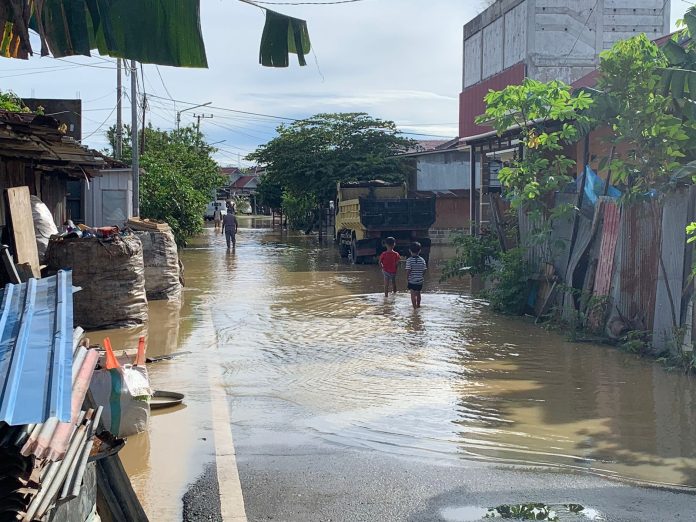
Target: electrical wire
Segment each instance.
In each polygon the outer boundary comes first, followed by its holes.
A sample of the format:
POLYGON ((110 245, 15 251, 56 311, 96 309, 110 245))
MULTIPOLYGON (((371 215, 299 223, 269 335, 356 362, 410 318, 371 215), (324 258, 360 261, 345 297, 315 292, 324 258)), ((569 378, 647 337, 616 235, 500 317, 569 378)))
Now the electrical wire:
POLYGON ((104 127, 104 126, 116 110, 117 106, 114 106, 114 107, 109 114, 99 126, 93 131, 89 134, 87 136, 83 137, 81 141, 83 141, 89 138, 95 134, 102 128, 104 127))
MULTIPOLYGON (((236 113, 251 115, 282 120, 291 121, 299 121, 299 119, 294 118, 271 115, 239 110, 216 106, 210 105, 205 105, 206 109, 213 109, 236 113)), ((177 103, 181 103, 189 105, 199 105, 199 103, 172 99, 171 101, 177 103)), ((155 98, 167 100, 168 99, 160 96, 150 95, 155 98)))
POLYGON ((363 1, 365 0, 336 0, 332 1, 306 2, 283 2, 273 1, 251 0, 240 0, 246 3, 254 4, 271 5, 298 6, 301 5, 333 5, 354 3, 363 1))

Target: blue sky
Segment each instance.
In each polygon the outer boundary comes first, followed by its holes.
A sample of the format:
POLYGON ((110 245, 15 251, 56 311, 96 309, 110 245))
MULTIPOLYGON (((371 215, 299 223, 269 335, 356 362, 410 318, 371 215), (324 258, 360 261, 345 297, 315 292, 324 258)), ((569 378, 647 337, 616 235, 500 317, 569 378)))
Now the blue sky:
MULTIPOLYGON (((144 65, 144 88, 151 97, 147 117, 154 125, 167 129, 175 125, 176 112, 197 103, 212 102, 213 107, 187 111, 182 114, 182 125, 194 122, 193 115, 200 113, 214 116, 202 120, 201 127, 210 142, 222 141, 217 158, 221 164, 232 165, 258 145, 272 138, 279 119, 239 114, 221 109, 225 108, 297 119, 321 112, 360 111, 396 121, 402 131, 448 137, 457 135, 458 97, 461 87, 462 26, 483 8, 480 0, 365 0, 349 4, 318 6, 278 6, 276 10, 307 20, 313 48, 306 67, 299 67, 293 54, 288 69, 268 69, 258 65, 258 49, 265 16, 259 8, 233 0, 201 0, 203 34, 208 55, 209 69, 181 69, 144 65)), ((35 57, 27 61, 0 59, 0 89, 15 91, 19 96, 83 98, 83 138, 87 145, 97 148, 106 147, 104 132, 115 120, 115 60, 96 57, 73 57, 62 60, 35 57)), ((672 21, 682 15, 689 5, 683 0, 672 0, 672 21)), ((124 100, 124 121, 130 120, 130 101, 124 100)))

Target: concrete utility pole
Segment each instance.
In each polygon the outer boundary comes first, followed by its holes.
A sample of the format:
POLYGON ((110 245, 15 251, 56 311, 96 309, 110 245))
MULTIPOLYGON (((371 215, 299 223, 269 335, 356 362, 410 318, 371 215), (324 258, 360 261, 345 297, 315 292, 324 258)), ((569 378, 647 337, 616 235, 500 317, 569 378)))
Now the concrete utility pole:
POLYGON ((200 123, 201 119, 212 118, 215 116, 212 114, 198 114, 198 115, 194 113, 194 116, 197 120, 197 132, 201 133, 200 132, 200 123))
POLYGON ((142 117, 142 127, 140 139, 140 155, 144 154, 145 150, 145 135, 146 121, 146 117, 147 101, 146 94, 144 91, 143 95, 143 99, 142 110, 143 110, 142 117))
POLYGON ((122 157, 123 126, 122 121, 122 95, 123 91, 122 84, 122 65, 121 60, 119 57, 117 60, 117 105, 115 145, 114 156, 115 154, 115 159, 120 160, 122 157))
POLYGON ((135 60, 131 60, 131 126, 132 124, 131 135, 132 163, 133 193, 133 216, 139 216, 139 171, 138 118, 137 87, 136 78, 137 72, 135 60))
POLYGON ((176 125, 178 131, 180 127, 181 115, 182 111, 183 112, 201 107, 207 106, 212 104, 212 102, 206 102, 206 103, 198 105, 192 106, 177 112, 176 125))

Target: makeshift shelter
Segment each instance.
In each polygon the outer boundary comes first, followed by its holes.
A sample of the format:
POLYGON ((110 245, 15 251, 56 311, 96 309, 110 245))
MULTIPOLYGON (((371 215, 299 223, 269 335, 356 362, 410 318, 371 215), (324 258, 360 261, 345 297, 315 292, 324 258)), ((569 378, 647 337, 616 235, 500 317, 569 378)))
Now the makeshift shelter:
MULTIPOLYGON (((100 154, 82 146, 73 139, 64 135, 59 128, 59 122, 53 118, 32 113, 0 111, 0 189, 23 186, 27 186, 31 194, 39 197, 50 209, 56 223, 60 224, 70 217, 67 210, 68 181, 90 179, 105 167, 105 160, 100 154)), ((0 226, 5 227, 5 212, 0 212, 0 226)))

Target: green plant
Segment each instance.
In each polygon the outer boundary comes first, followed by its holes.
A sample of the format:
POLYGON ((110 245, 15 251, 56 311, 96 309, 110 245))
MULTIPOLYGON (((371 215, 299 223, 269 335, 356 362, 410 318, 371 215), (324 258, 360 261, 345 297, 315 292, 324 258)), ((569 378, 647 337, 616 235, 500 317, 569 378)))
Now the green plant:
POLYGON ((583 113, 592 103, 591 97, 582 91, 573 96, 570 86, 560 81, 542 82, 526 78, 522 85, 511 85, 499 91, 491 91, 485 96, 486 112, 476 119, 478 124, 491 124, 500 135, 514 127, 519 127, 519 137, 524 149, 522 154, 517 156, 506 166, 501 169, 498 176, 514 208, 524 207, 532 211, 548 210, 544 196, 560 189, 572 180, 571 171, 576 162, 563 153, 564 144, 575 141, 578 137, 578 127, 589 120, 583 113))
POLYGON ((652 348, 651 338, 652 332, 648 331, 637 331, 630 331, 620 339, 619 346, 621 349, 630 353, 641 355, 651 354, 652 348))
POLYGON ((314 210, 316 207, 316 203, 312 197, 308 195, 302 196, 295 196, 288 192, 284 192, 282 199, 282 206, 283 210, 287 216, 288 223, 291 228, 297 230, 305 230, 310 229, 314 221, 314 210))
POLYGON ((495 263, 492 271, 487 277, 494 283, 492 288, 484 291, 484 295, 490 302, 493 310, 504 314, 521 315, 526 308, 528 293, 529 270, 523 256, 523 249, 517 248, 501 254, 497 263, 495 263))
POLYGON ((443 268, 441 281, 457 277, 461 277, 467 274, 474 276, 485 276, 493 271, 493 263, 498 257, 500 253, 500 245, 498 240, 492 235, 488 233, 483 233, 478 236, 463 234, 455 236, 452 242, 455 247, 455 256, 446 262, 443 268))
MULTIPOLYGON (((224 179, 220 174, 219 167, 212 157, 215 149, 204 142, 202 134, 193 126, 171 131, 164 131, 151 126, 145 129, 145 151, 139 159, 144 172, 140 179, 140 213, 141 217, 166 221, 171 227, 178 244, 184 246, 189 238, 201 232, 203 224, 203 216, 206 206, 215 190, 224 183, 224 179)), ((130 127, 124 128, 123 161, 128 163, 131 159, 131 136, 130 127)), ((106 133, 113 146, 115 135, 113 127, 106 133)))
POLYGON ((13 112, 30 112, 28 108, 24 104, 21 98, 12 92, 10 91, 0 91, 0 110, 8 111, 13 112))

